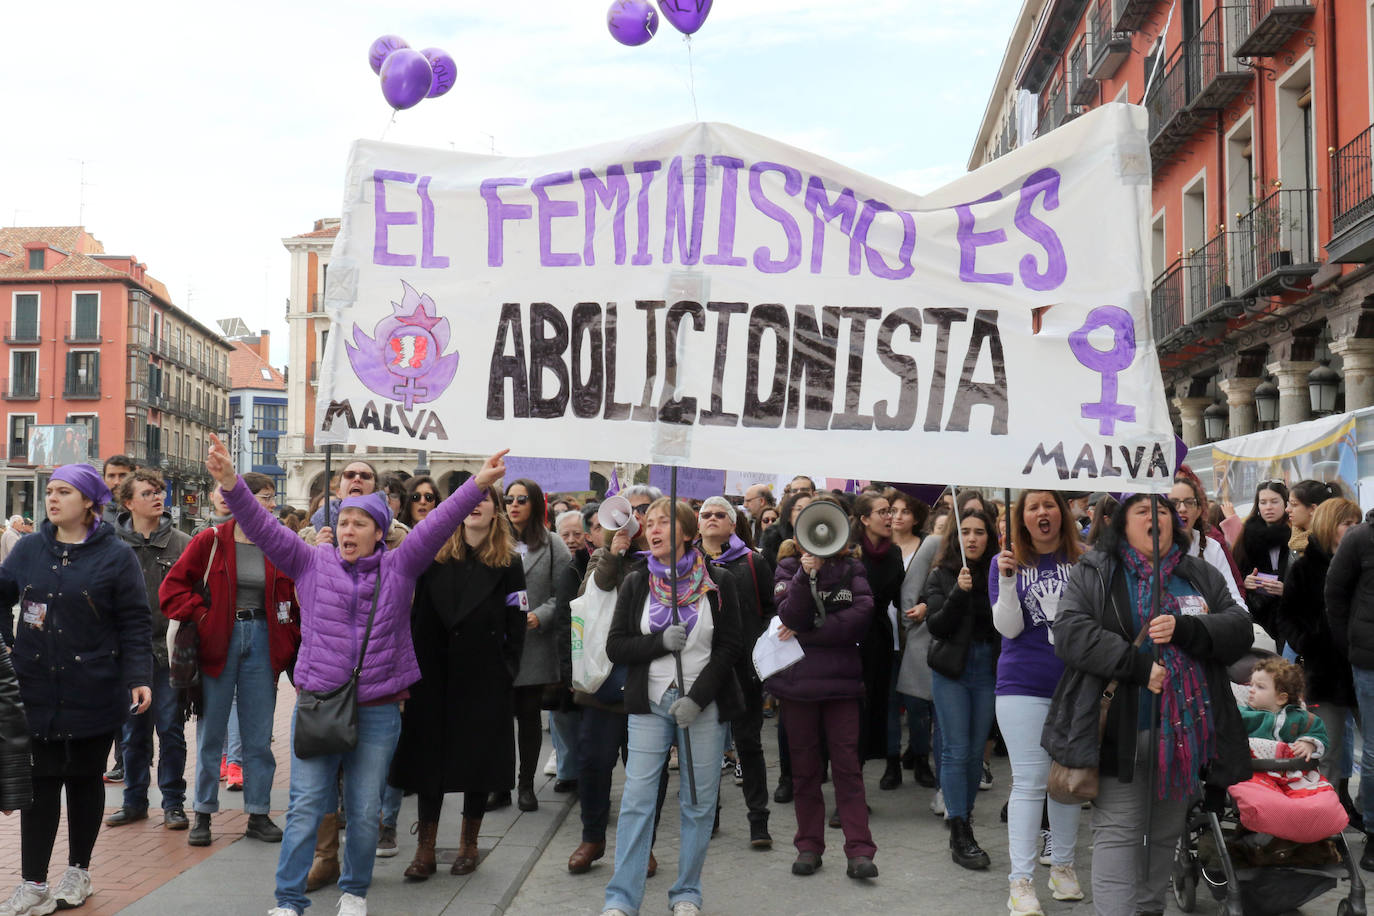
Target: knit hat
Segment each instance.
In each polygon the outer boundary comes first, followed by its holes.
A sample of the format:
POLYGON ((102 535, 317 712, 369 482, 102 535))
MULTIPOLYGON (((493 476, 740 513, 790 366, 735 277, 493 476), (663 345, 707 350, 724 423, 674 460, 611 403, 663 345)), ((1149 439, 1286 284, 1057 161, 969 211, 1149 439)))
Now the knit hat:
POLYGON ((724 510, 728 516, 733 526, 737 521, 737 510, 729 501, 722 496, 712 496, 703 501, 701 508, 703 510, 711 506, 715 506, 724 510))
POLYGON ((365 495, 348 497, 343 500, 339 507, 340 514, 344 509, 355 508, 361 509, 369 515, 384 534, 389 531, 391 523, 391 515, 388 502, 384 493, 380 492, 365 495))
POLYGON ((112 494, 99 473, 91 465, 81 464, 69 464, 57 468, 51 476, 51 480, 69 483, 85 496, 93 501, 96 511, 111 500, 112 494))

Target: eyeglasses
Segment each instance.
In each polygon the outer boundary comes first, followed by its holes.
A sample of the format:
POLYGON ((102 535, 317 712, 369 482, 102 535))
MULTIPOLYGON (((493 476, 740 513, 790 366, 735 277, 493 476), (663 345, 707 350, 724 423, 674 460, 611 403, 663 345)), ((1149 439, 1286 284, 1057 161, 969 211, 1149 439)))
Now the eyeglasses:
POLYGON ((523 506, 530 502, 528 495, 507 495, 504 499, 505 504, 508 506, 514 504, 523 506))
POLYGON ((728 514, 722 511, 712 511, 708 512, 701 512, 699 516, 702 520, 722 520, 728 518, 728 514))
POLYGON ((642 516, 646 514, 650 503, 646 503, 632 506, 632 510, 634 514, 642 516))
POLYGON ((437 502, 437 495, 431 492, 417 492, 410 494, 410 503, 417 503, 422 502, 429 503, 433 503, 437 502))
POLYGON ((1199 500, 1195 498, 1191 497, 1169 500, 1176 510, 1195 509, 1200 506, 1199 500))
POLYGON ((374 479, 374 475, 372 472, 363 470, 347 470, 342 473, 342 478, 348 480, 353 480, 370 481, 374 479))
POLYGON ((894 514, 894 510, 890 508, 875 510, 871 513, 883 517, 889 517, 894 514))

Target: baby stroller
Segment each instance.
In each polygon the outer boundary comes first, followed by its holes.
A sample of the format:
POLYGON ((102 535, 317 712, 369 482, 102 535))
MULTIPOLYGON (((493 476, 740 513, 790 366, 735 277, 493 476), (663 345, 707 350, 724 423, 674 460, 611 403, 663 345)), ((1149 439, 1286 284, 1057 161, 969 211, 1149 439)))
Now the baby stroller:
MULTIPOLYGON (((1302 844, 1267 838, 1242 826, 1238 806, 1231 796, 1209 790, 1207 797, 1194 803, 1188 812, 1186 827, 1176 847, 1170 883, 1177 906, 1184 912, 1192 912, 1196 906, 1198 886, 1204 883, 1226 916, 1273 916, 1293 910, 1337 887, 1342 876, 1349 882, 1349 894, 1338 903, 1336 916, 1366 916, 1365 888, 1355 858, 1342 832, 1315 843, 1302 844)), ((1254 772, 1280 772, 1313 768, 1311 763, 1300 759, 1258 760, 1251 760, 1254 772)), ((1247 685, 1254 663, 1271 653, 1260 651, 1233 665, 1230 672, 1233 683, 1247 685)))

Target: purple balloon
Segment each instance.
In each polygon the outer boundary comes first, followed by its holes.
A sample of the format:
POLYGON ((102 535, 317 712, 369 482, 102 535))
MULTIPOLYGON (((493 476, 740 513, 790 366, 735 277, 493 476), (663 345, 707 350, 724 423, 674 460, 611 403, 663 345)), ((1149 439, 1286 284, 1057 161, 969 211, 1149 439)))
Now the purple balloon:
POLYGON ((686 35, 694 34, 704 23, 712 7, 712 0, 658 0, 658 5, 664 16, 676 29, 686 35))
POLYGON ((425 98, 433 83, 433 73, 429 62, 421 52, 407 47, 392 51, 383 62, 380 73, 382 93, 392 109, 403 110, 412 107, 425 98))
POLYGON ((374 73, 380 74, 383 63, 388 55, 395 50, 409 47, 408 43, 397 35, 385 35, 373 40, 369 50, 369 61, 374 73))
POLYGON ((656 34, 659 22, 659 15, 647 0, 615 0, 608 11, 607 22, 609 30, 615 40, 627 46, 636 46, 644 44, 656 34))
POLYGON ((445 94, 452 88, 456 81, 456 65, 454 59, 445 51, 439 48, 426 48, 421 53, 430 64, 432 72, 432 80, 426 98, 436 98, 445 94))

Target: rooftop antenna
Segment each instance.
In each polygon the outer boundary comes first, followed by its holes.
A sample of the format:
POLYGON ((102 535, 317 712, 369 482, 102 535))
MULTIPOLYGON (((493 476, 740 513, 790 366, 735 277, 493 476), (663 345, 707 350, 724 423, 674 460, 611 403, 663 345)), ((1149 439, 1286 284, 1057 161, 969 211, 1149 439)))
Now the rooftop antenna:
POLYGON ((79 159, 80 169, 79 192, 79 212, 77 225, 84 226, 85 191, 88 185, 85 179, 86 166, 89 160, 79 159))

